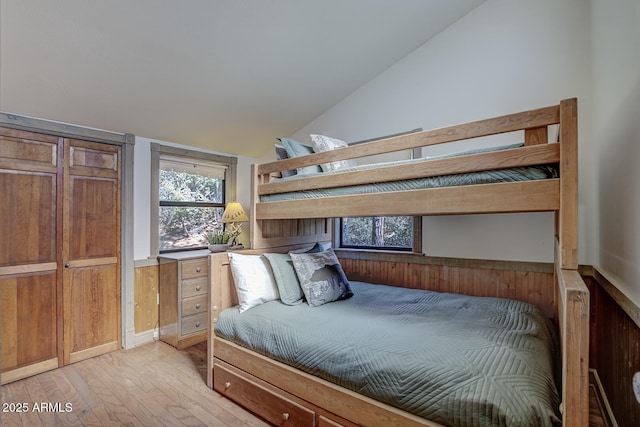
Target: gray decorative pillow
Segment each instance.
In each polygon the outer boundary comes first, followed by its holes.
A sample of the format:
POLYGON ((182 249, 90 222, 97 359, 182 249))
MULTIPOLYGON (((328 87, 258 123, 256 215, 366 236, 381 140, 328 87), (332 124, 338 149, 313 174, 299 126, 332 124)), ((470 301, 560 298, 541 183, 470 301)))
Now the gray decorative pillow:
POLYGON ((331 302, 349 298, 354 295, 345 274, 333 250, 330 248, 321 252, 300 254, 290 253, 291 258, 301 286, 308 304, 313 307, 322 305, 331 302))
POLYGON ((297 305, 303 301, 304 295, 294 268, 293 263, 289 254, 270 253, 264 253, 262 256, 268 260, 271 266, 276 283, 280 296, 281 301, 285 304, 290 305, 297 305))
MULTIPOLYGON (((312 134, 310 136, 313 142, 313 148, 316 153, 330 151, 338 148, 347 147, 347 143, 341 140, 323 135, 312 134)), ((343 160, 322 164, 321 165, 322 170, 326 172, 334 171, 350 167, 357 166, 357 162, 351 158, 347 160, 343 160)))
MULTIPOLYGON (((294 140, 286 138, 278 138, 282 143, 289 157, 293 158, 302 156, 312 154, 314 153, 313 148, 309 146, 294 140)), ((305 174, 322 172, 321 166, 316 165, 308 166, 297 168, 297 174, 305 174)))
MULTIPOLYGON (((276 144, 275 147, 276 159, 279 160, 289 159, 290 158, 287 153, 286 149, 282 146, 276 144)), ((296 175, 296 170, 283 170, 282 172, 281 170, 282 177, 286 177, 296 175)))

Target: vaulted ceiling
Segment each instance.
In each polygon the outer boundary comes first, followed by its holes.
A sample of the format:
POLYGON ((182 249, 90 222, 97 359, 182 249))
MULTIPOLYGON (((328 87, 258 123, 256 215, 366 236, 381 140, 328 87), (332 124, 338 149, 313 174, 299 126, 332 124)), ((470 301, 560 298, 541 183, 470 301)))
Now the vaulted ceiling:
POLYGON ((272 146, 275 137, 292 134, 480 4, 483 0, 121 0, 98 1, 73 0, 0 0, 0 111, 13 113, 136 135, 258 158, 272 146))

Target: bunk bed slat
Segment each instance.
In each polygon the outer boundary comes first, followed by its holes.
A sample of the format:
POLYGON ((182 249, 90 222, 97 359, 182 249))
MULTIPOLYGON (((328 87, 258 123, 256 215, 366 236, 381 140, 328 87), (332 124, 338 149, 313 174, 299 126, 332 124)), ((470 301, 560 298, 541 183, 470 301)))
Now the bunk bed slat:
POLYGON ((326 198, 257 203, 255 212, 257 220, 266 219, 281 219, 321 217, 347 217, 368 216, 372 214, 371 204, 376 203, 375 215, 433 215, 551 211, 559 209, 559 199, 560 187, 558 178, 542 180, 511 183, 481 184, 464 186, 367 194, 340 196, 326 198))

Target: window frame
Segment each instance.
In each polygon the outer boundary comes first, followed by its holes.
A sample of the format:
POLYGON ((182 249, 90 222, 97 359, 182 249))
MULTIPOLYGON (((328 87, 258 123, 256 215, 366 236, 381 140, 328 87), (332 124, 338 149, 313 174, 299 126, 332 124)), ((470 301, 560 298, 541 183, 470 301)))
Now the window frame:
MULTIPOLYGON (((199 250, 201 250, 205 247, 196 247, 163 251, 160 251, 159 220, 159 214, 161 203, 159 199, 160 167, 160 161, 162 157, 168 157, 188 161, 201 162, 208 162, 223 166, 227 168, 224 181, 225 181, 222 206, 224 208, 229 201, 236 200, 237 166, 237 157, 222 155, 203 151, 199 151, 156 143, 151 143, 150 147, 151 151, 151 180, 150 203, 150 253, 151 257, 156 257, 163 253, 170 253, 199 250)), ((177 202, 170 204, 173 206, 189 204, 192 202, 177 202)), ((192 203, 198 207, 203 203, 194 202, 192 203)), ((204 203, 208 205, 218 205, 215 203, 204 203)))
MULTIPOLYGON (((386 251, 409 252, 421 252, 421 245, 415 241, 419 240, 418 236, 421 236, 421 223, 422 217, 418 216, 413 216, 401 215, 412 218, 412 247, 382 246, 360 245, 352 245, 344 244, 344 242, 342 230, 344 218, 337 218, 334 224, 336 231, 335 235, 336 247, 343 249, 356 249, 369 250, 386 251)), ((364 218, 369 218, 373 221, 374 216, 364 218)), ((381 216, 387 218, 391 216, 381 216)))

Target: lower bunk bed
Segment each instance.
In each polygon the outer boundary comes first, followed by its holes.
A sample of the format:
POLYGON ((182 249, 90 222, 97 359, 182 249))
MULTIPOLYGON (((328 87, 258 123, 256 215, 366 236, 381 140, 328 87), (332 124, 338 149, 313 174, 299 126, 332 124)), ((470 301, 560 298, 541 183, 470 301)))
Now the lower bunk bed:
MULTIPOLYGON (((310 426, 316 425, 549 426, 561 424, 561 392, 564 382, 559 373, 571 363, 567 358, 573 353, 560 351, 556 329, 537 307, 514 300, 475 297, 355 282, 351 282, 353 297, 314 307, 307 304, 285 305, 279 300, 267 302, 240 313, 235 285, 227 254, 212 254, 211 318, 209 348, 209 386, 275 425, 310 426)), ((558 268, 558 319, 572 319, 565 311, 584 311, 584 299, 575 297, 576 288, 581 291, 581 278, 558 268)), ((569 325, 561 322, 559 330, 563 337, 569 325)), ((257 256, 262 251, 249 251, 257 256)))

